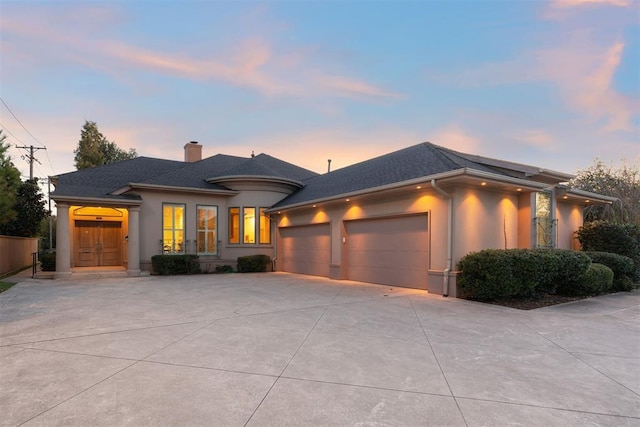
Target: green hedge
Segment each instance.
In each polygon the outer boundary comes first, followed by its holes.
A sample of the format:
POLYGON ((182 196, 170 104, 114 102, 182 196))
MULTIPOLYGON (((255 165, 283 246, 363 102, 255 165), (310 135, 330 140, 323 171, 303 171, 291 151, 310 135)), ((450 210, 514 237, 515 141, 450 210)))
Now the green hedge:
POLYGON ((634 270, 631 278, 634 283, 640 282, 640 226, 633 224, 616 224, 603 221, 595 221, 587 223, 580 227, 576 233, 577 237, 581 244, 584 251, 593 251, 613 253, 629 257, 633 260, 634 266, 634 270))
POLYGON ((44 252, 39 255, 39 259, 41 266, 42 271, 56 271, 56 251, 51 251, 49 252, 44 252))
POLYGON ((233 271, 233 267, 230 265, 216 265, 215 270, 215 272, 220 274, 227 273, 232 273, 233 271))
POLYGON ((260 254, 262 255, 256 255, 242 256, 237 258, 238 266, 237 270, 242 273, 255 272, 265 272, 271 260, 269 256, 260 254))
POLYGON ((199 257, 196 255, 156 255, 151 258, 153 270, 156 274, 163 275, 197 274, 200 273, 199 257))
POLYGON ((632 259, 626 256, 620 255, 613 253, 605 252, 585 251, 584 253, 591 258, 592 262, 602 264, 610 268, 614 273, 612 291, 631 291, 634 287, 633 281, 634 269, 634 264, 632 259))
POLYGON ((569 287, 577 286, 591 263, 590 258, 583 253, 567 250, 535 249, 519 249, 497 250, 491 249, 469 254, 462 258, 456 267, 460 272, 457 278, 461 298, 487 301, 511 298, 527 298, 546 293, 555 293, 558 286, 569 287))
POLYGON ((605 265, 597 263, 592 263, 587 270, 581 277, 579 281, 571 286, 560 286, 557 293, 560 295, 569 296, 585 296, 602 294, 610 291, 612 287, 614 276, 613 270, 605 265))

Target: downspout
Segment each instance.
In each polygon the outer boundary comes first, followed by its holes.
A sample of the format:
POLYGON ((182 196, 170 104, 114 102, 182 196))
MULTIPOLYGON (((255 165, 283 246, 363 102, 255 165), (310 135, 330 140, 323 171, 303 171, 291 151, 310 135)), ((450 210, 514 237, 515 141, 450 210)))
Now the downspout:
POLYGON ((273 226, 272 233, 274 245, 274 255, 271 261, 272 263, 272 272, 276 272, 277 249, 277 237, 278 239, 277 232, 277 226, 272 222, 274 221, 270 221, 272 228, 273 226))
POLYGON ((438 192, 442 197, 448 201, 448 213, 447 236, 447 262, 445 270, 443 272, 443 297, 448 297, 449 291, 449 284, 450 274, 452 267, 452 258, 453 246, 452 242, 453 222, 453 201, 451 195, 438 186, 435 179, 431 179, 431 187, 438 192))

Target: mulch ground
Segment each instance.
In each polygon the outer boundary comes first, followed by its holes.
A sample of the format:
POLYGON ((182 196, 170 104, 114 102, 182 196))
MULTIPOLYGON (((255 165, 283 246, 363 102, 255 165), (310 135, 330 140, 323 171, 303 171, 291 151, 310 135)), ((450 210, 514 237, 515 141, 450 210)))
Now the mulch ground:
POLYGON ((528 310, 550 306, 574 301, 584 299, 589 297, 571 297, 547 294, 545 294, 537 299, 511 299, 495 301, 491 302, 491 304, 499 305, 522 310, 528 310))

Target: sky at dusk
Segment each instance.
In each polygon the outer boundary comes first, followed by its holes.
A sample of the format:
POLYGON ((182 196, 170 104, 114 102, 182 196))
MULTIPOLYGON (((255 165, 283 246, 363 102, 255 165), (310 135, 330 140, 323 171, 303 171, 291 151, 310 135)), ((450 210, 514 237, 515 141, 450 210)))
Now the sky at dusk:
MULTIPOLYGON (((204 158, 219 153, 243 156, 265 153, 321 173, 326 171, 328 158, 335 169, 425 141, 460 151, 524 163, 569 173, 589 167, 597 157, 608 163, 640 163, 640 0, 438 1, 108 1, 1 1, 0 10, 0 126, 11 145, 47 146, 36 153, 35 175, 41 177, 74 171, 73 156, 85 120, 95 121, 106 138, 124 149, 135 148, 140 156, 182 160, 184 144, 192 140, 202 143, 204 158)), ((16 166, 28 177, 29 164, 20 157, 26 153, 12 146, 10 153, 16 166)))

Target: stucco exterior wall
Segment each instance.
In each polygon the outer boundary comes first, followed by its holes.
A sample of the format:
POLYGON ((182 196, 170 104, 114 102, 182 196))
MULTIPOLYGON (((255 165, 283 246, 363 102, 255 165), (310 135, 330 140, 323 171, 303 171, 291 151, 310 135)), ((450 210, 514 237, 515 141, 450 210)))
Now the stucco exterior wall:
POLYGON ((471 188, 457 188, 453 194, 454 200, 454 224, 453 228, 454 240, 453 263, 454 269, 458 260, 469 253, 486 249, 501 249, 518 247, 519 241, 519 224, 518 199, 517 195, 471 188))
POLYGON ((532 247, 532 214, 531 210, 532 206, 532 193, 527 192, 519 195, 518 198, 518 227, 517 248, 526 249, 532 247))
POLYGON ((218 210, 217 227, 218 252, 217 256, 200 255, 200 261, 203 268, 212 263, 217 264, 219 260, 226 261, 221 263, 232 264, 235 268, 235 260, 240 256, 258 254, 265 254, 271 257, 275 256, 274 249, 274 227, 272 223, 271 244, 228 244, 228 211, 229 207, 270 207, 287 195, 279 191, 243 191, 237 195, 232 196, 174 192, 141 191, 140 194, 144 201, 140 210, 141 270, 151 271, 151 257, 161 253, 162 226, 162 211, 163 203, 185 204, 185 238, 188 242, 186 252, 195 254, 197 231, 196 217, 198 205, 217 206, 218 210))
POLYGON ((557 230, 557 247, 560 249, 570 249, 577 250, 580 246, 574 234, 583 223, 583 206, 580 205, 562 202, 558 202, 556 206, 557 230))

